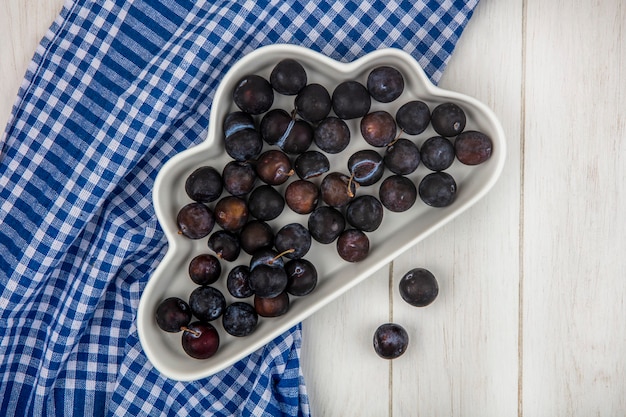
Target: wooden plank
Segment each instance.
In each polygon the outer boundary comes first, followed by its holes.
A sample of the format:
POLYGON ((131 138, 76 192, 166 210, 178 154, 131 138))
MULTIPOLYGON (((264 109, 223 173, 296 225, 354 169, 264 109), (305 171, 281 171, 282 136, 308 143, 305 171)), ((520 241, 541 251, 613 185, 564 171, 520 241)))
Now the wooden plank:
POLYGON ((6 0, 0 3, 0 29, 0 132, 4 133, 4 129, 9 118, 10 113, 27 68, 39 43, 52 23, 59 13, 63 4, 63 0, 32 1, 14 0, 6 0))
POLYGON ((518 353, 519 249, 520 165, 519 159, 522 80, 522 0, 503 2, 481 2, 464 33, 439 86, 473 96, 492 108, 502 123, 507 139, 508 149, 506 165, 499 181, 486 197, 451 223, 394 261, 393 304, 394 321, 408 326, 415 339, 405 357, 393 367, 393 390, 392 407, 394 416, 510 416, 518 414, 518 353), (441 293, 432 305, 421 308, 411 307, 399 297, 398 282, 407 271, 415 267, 428 268, 438 279, 441 293))
POLYGON ((523 383, 524 415, 610 416, 623 415, 626 410, 626 328, 623 323, 626 312, 626 292, 624 244, 626 225, 622 215, 626 202, 623 181, 626 176, 626 123, 623 114, 626 107, 626 9, 621 1, 579 2, 527 0, 527 22, 524 181, 523 188, 524 202, 523 383))
POLYGON ((389 362, 376 356, 372 343, 373 334, 378 325, 387 322, 390 314, 389 303, 389 268, 384 268, 304 321, 303 332, 302 363, 313 415, 317 417, 328 416, 364 416, 380 417, 389 416, 390 381, 389 376, 389 362))

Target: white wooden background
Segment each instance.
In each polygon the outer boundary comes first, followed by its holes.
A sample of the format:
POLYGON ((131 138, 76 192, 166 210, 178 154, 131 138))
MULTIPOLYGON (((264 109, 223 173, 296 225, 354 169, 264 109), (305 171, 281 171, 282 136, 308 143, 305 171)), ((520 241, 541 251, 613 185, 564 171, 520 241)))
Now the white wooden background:
MULTIPOLYGON (((460 41, 440 86, 476 97, 491 107, 500 118, 508 139, 508 158, 502 177, 488 196, 468 211, 304 323, 303 364, 314 416, 529 416, 626 416, 626 192, 622 192, 626 171, 626 5, 620 0, 589 1, 541 0, 482 0, 460 41), (440 280, 440 296, 433 305, 422 309, 411 308, 398 297, 397 282, 404 272, 417 265, 430 269, 440 280), (413 337, 408 352, 396 361, 379 360, 371 348, 372 333, 378 325, 389 320, 403 324, 413 337)), ((0 6, 0 125, 4 127, 20 82, 37 43, 62 6, 62 0, 3 0, 0 6)))

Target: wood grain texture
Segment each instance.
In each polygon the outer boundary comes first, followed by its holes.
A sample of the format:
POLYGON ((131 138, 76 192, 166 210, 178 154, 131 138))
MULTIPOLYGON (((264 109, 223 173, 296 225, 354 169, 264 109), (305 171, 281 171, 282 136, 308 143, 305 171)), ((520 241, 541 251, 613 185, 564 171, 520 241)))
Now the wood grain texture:
POLYGON ((0 137, 4 133, 4 129, 10 116, 11 110, 30 61, 39 43, 52 23, 58 15, 63 5, 63 0, 3 0, 0 5, 0 57, 0 137))
POLYGON ((389 362, 378 358, 372 347, 373 334, 378 325, 390 321, 389 268, 383 268, 365 281, 341 296, 311 317, 304 321, 302 357, 303 370, 306 380, 311 403, 311 408, 314 416, 374 416, 383 417, 389 415, 390 391, 389 362))
POLYGON ((623 184, 626 173, 626 134, 624 114, 626 107, 626 8, 622 1, 582 2, 527 0, 525 111, 523 258, 524 265, 523 406, 525 416, 614 416, 626 414, 626 328, 623 323, 626 312, 625 247, 626 223, 623 218, 626 201, 623 184))
MULTIPOLYGON (((626 41, 625 37, 626 7, 618 0, 588 2, 527 0, 481 1, 460 41, 441 82, 441 87, 472 95, 493 109, 501 121, 508 140, 507 163, 500 179, 484 200, 304 322, 303 366, 314 416, 515 416, 522 417, 565 416, 626 416, 626 328, 622 323, 625 315, 626 223, 622 220, 626 197, 622 190, 626 172, 626 41), (440 295, 433 305, 420 309, 409 306, 400 299, 396 284, 406 270, 416 266, 428 267, 439 279, 440 295), (403 324, 411 335, 410 350, 402 357, 392 362, 379 359, 370 345, 374 328, 387 320, 403 324)), ((24 73, 37 45, 63 4, 62 0, 37 1, 6 0, 0 4, 0 125, 5 126, 24 73)))

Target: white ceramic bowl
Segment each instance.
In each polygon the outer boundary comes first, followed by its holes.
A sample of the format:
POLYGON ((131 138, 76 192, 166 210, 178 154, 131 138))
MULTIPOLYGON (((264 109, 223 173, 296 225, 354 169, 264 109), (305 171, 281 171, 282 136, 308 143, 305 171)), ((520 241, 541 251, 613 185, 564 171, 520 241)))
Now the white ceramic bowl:
MULTIPOLYGON (((177 155, 166 163, 156 179, 153 197, 156 213, 169 243, 168 252, 150 279, 141 298, 138 314, 138 333, 147 357, 164 376, 177 380, 196 380, 217 373, 253 352, 329 303, 465 210, 486 194, 500 175, 505 159, 505 138, 499 122, 490 109, 473 98, 433 86, 419 65, 409 54, 397 49, 378 50, 350 63, 342 63, 305 48, 291 45, 272 45, 258 49, 239 60, 225 76, 217 90, 211 112, 208 136, 204 142, 177 155), (360 80, 364 85, 370 70, 381 65, 391 65, 401 71, 405 79, 405 89, 401 97, 391 103, 384 104, 373 101, 371 110, 386 110, 393 115, 400 106, 409 100, 418 99, 427 103, 432 110, 437 104, 449 101, 457 103, 466 111, 467 129, 481 130, 493 140, 493 152, 489 161, 477 166, 466 166, 457 161, 447 170, 456 180, 458 187, 455 203, 445 208, 431 208, 418 199, 409 212, 393 213, 385 209, 383 222, 378 230, 369 234, 371 251, 367 259, 358 263, 346 263, 337 254, 335 243, 323 245, 314 241, 310 251, 305 257, 316 265, 319 279, 314 291, 305 297, 291 297, 289 313, 277 318, 259 318, 258 328, 250 336, 239 338, 228 335, 222 327, 219 319, 213 322, 220 334, 221 341, 218 353, 210 359, 198 360, 187 356, 181 346, 181 334, 166 333, 157 327, 154 316, 157 305, 166 297, 177 296, 186 300, 196 286, 188 276, 188 264, 193 257, 202 253, 211 253, 207 246, 207 239, 191 240, 177 233, 176 215, 180 208, 191 201, 184 192, 185 178, 198 167, 208 165, 221 169, 231 159, 223 149, 222 121, 228 112, 237 110, 232 101, 232 93, 235 83, 244 75, 254 73, 268 77, 275 64, 283 58, 295 58, 307 69, 308 81, 322 84, 332 93, 334 86, 344 80, 360 80)), ((353 134, 349 147, 340 154, 328 155, 333 169, 347 173, 346 160, 354 151, 371 147, 360 137, 358 119, 347 121, 353 134)), ((243 253, 235 263, 222 261, 223 277, 214 286, 221 290, 229 302, 236 300, 228 292, 225 285, 226 274, 234 266, 248 262, 249 256, 243 253)), ((276 229, 295 220, 306 226, 308 216, 298 215, 285 206, 284 214, 270 223, 276 229)), ((292 109, 294 97, 276 95, 273 108, 292 109)), ((437 134, 430 128, 419 136, 403 135, 420 145, 426 139, 437 134)), ((417 184, 429 171, 421 165, 410 177, 417 184)), ((377 194, 379 184, 359 188, 358 194, 377 194)))

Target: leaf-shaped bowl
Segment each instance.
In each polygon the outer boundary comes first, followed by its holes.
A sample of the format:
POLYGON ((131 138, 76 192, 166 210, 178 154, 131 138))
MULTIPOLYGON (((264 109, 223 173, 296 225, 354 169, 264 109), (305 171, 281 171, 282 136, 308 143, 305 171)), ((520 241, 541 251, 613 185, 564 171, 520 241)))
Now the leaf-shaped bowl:
MULTIPOLYGON (((151 277, 141 297, 138 314, 138 334, 147 357, 164 376, 177 380, 195 380, 215 374, 250 354, 326 305, 368 277, 403 252, 457 216, 485 195, 494 184, 502 171, 506 150, 505 139, 501 125, 491 110, 483 104, 468 96, 436 87, 429 80, 415 59, 400 49, 382 49, 368 54, 352 62, 343 63, 303 47, 281 44, 259 48, 240 59, 224 77, 217 90, 211 112, 208 136, 204 142, 175 156, 164 165, 156 180, 153 195, 155 210, 169 244, 166 255, 151 277), (302 297, 290 296, 290 309, 285 315, 274 318, 259 317, 259 325, 255 332, 245 337, 233 337, 225 332, 219 319, 213 322, 220 335, 220 348, 213 357, 203 360, 194 359, 186 355, 181 346, 181 333, 165 333, 156 325, 155 312, 158 304, 167 297, 176 296, 186 300, 195 287, 188 274, 188 265, 191 259, 201 253, 210 253, 206 239, 192 240, 178 234, 176 219, 178 210, 191 201, 184 191, 184 184, 188 175, 200 166, 214 166, 219 172, 231 159, 224 150, 222 122, 226 114, 237 109, 232 100, 233 87, 242 76, 253 73, 267 77, 277 62, 285 58, 295 58, 306 68, 309 81, 323 84, 331 94, 338 82, 356 80, 364 84, 370 71, 381 64, 396 67, 404 75, 405 87, 402 96, 391 103, 378 103, 373 100, 371 110, 385 110, 394 115, 400 106, 410 100, 420 100, 428 104, 431 110, 437 105, 449 101, 459 104, 468 116, 466 130, 479 130, 493 139, 492 157, 481 165, 467 166, 455 161, 447 171, 456 179, 458 190, 454 204, 444 208, 434 208, 426 205, 419 198, 411 209, 400 214, 385 210, 383 221, 378 230, 368 234, 371 250, 367 259, 357 263, 348 263, 338 256, 335 243, 325 245, 314 242, 306 257, 317 267, 318 283, 313 293, 302 297)), ((343 152, 328 156, 333 170, 347 172, 347 159, 355 151, 371 147, 360 136, 359 119, 347 120, 352 133, 351 143, 343 152)), ((228 271, 236 265, 248 263, 250 257, 243 252, 235 262, 222 262, 222 277, 214 286, 223 292, 228 302, 241 301, 231 297, 224 282, 228 271)), ((286 207, 279 219, 269 222, 275 229, 292 222, 299 222, 306 226, 308 216, 296 214, 286 207)), ((272 108, 292 109, 294 97, 277 94, 272 108)), ((437 134, 430 128, 416 136, 403 135, 421 146, 424 140, 437 134)), ((421 165, 409 176, 417 184, 430 171, 421 165)), ((357 193, 378 195, 378 184, 360 188, 357 193)))

